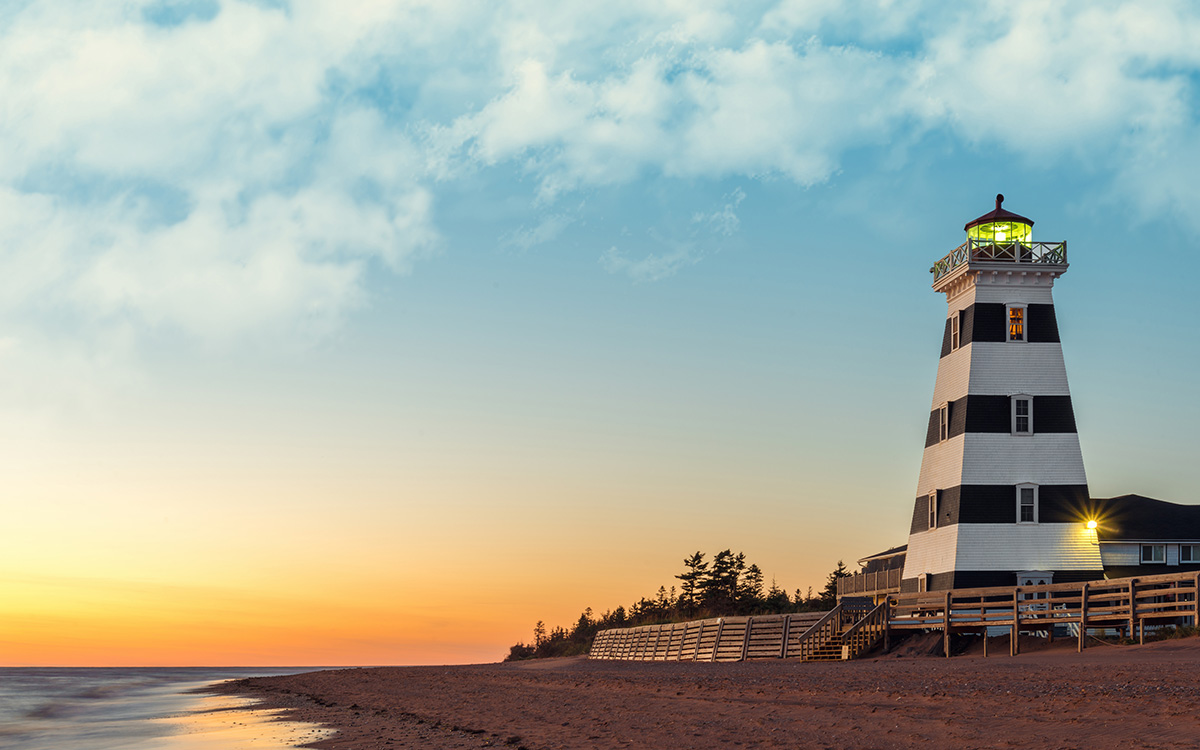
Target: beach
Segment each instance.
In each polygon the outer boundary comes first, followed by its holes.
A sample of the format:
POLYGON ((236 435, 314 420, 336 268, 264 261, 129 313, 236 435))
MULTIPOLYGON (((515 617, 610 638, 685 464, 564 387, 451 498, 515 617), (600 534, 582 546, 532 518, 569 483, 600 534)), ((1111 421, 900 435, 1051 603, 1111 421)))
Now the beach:
POLYGON ((604 748, 902 748, 919 747, 990 748, 1195 748, 1200 740, 1200 639, 1166 641, 1138 646, 1095 645, 1079 655, 1067 641, 1049 646, 1033 641, 1015 658, 997 638, 985 659, 976 647, 950 659, 927 656, 925 646, 902 648, 886 656, 836 663, 803 663, 773 660, 724 664, 597 661, 578 658, 464 666, 364 668, 237 680, 219 689, 262 699, 268 707, 287 708, 287 719, 325 724, 338 732, 312 746, 324 749, 525 747, 529 750, 604 748))

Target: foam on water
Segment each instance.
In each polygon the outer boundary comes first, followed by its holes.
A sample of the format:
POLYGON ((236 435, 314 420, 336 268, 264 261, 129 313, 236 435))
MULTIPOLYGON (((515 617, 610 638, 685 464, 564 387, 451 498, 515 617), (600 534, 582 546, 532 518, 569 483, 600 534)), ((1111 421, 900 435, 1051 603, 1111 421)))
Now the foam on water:
POLYGON ((293 747, 328 736, 329 731, 315 725, 277 720, 279 712, 252 708, 254 701, 239 697, 203 695, 189 692, 218 681, 256 675, 296 673, 305 669, 44 669, 0 668, 0 746, 9 750, 274 750, 293 747))

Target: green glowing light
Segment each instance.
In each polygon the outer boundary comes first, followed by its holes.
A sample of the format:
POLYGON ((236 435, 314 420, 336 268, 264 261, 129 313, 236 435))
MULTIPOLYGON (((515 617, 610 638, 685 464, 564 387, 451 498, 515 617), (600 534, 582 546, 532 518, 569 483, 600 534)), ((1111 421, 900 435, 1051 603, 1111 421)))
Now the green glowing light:
POLYGON ((1009 220, 981 224, 970 228, 967 235, 971 239, 992 243, 1028 243, 1032 241, 1032 225, 1021 222, 1016 222, 1009 220))

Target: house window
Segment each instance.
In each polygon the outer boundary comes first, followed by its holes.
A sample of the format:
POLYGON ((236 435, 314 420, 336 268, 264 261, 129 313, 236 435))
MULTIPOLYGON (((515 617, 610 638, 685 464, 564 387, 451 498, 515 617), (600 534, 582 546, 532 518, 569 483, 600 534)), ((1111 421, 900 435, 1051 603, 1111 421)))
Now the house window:
POLYGON ((1032 397, 1024 394, 1019 394, 1011 397, 1011 430, 1013 435, 1033 435, 1032 397))
POLYGON ((928 525, 929 529, 936 529, 938 524, 938 512, 939 508, 938 497, 938 491, 935 490, 928 495, 928 525))
POLYGON ((1008 305, 1007 310, 1008 327, 1007 340, 1010 342, 1024 342, 1027 340, 1026 333, 1026 309, 1024 305, 1008 305))
POLYGON ((1165 545, 1159 545, 1152 544, 1150 545, 1141 545, 1141 563, 1164 563, 1166 558, 1165 553, 1165 545))
POLYGON ((939 406, 939 441, 946 441, 949 437, 949 403, 939 406))
POLYGON ((924 573, 918 575, 918 592, 922 593, 927 592, 928 588, 928 574, 924 573))
POLYGON ((1193 563, 1200 562, 1200 545, 1195 545, 1185 544, 1180 546, 1180 556, 1179 558, 1181 563, 1193 563))
POLYGON ((1017 523, 1033 524, 1038 522, 1038 486, 1033 484, 1023 484, 1017 486, 1017 523))
POLYGON ((961 345, 961 320, 962 312, 957 310, 951 317, 951 351, 959 349, 961 345))

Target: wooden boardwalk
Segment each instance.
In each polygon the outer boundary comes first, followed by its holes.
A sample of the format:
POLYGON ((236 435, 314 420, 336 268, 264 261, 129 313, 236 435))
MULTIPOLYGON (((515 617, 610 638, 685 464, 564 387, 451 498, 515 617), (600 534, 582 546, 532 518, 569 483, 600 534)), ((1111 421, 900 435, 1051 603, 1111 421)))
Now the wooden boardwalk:
POLYGON ((824 661, 854 658, 884 640, 886 646, 892 632, 904 630, 941 631, 946 655, 950 656, 950 636, 954 633, 994 634, 999 629, 1010 633, 1010 654, 1019 654, 1020 633, 1037 633, 1053 639, 1057 632, 1068 632, 1077 639, 1080 652, 1086 647, 1089 630, 1117 631, 1144 641, 1146 625, 1200 623, 1200 571, 1131 578, 1029 586, 983 588, 914 593, 881 593, 878 604, 846 597, 833 611, 747 617, 729 617, 601 631, 592 644, 589 658, 647 661, 698 661, 723 662, 756 659, 798 659, 804 661, 824 661))
POLYGON ((1088 630, 1116 630, 1144 641, 1146 626, 1160 624, 1195 624, 1200 621, 1200 572, 1189 572, 1130 578, 1029 586, 962 589, 921 593, 890 594, 886 597, 889 608, 888 625, 889 630, 940 630, 944 633, 945 653, 950 655, 950 633, 982 633, 986 630, 1007 629, 1010 635, 1010 654, 1019 654, 1019 633, 1043 633, 1052 639, 1056 630, 1069 629, 1078 640, 1078 650, 1086 648, 1088 630))

